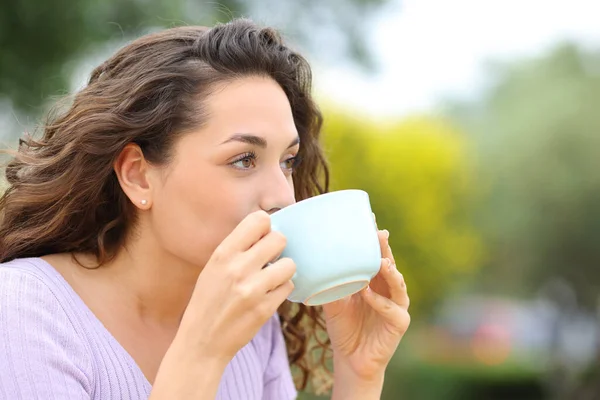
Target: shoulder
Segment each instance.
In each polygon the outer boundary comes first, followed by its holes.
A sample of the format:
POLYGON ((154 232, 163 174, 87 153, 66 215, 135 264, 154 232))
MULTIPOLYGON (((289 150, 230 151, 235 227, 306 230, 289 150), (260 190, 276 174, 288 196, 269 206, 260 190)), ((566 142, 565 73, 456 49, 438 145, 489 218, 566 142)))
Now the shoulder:
POLYGON ((68 297, 67 284, 53 267, 38 258, 23 258, 0 264, 0 292, 2 300, 0 303, 6 312, 15 313, 16 310, 24 311, 28 310, 47 311, 52 311, 54 315, 69 314, 65 309, 65 305, 69 304, 68 297))
MULTIPOLYGON (((36 385, 35 375, 39 372, 42 383, 46 381, 53 368, 57 368, 76 377, 82 386, 88 386, 89 372, 91 367, 88 349, 81 337, 77 325, 75 312, 70 307, 64 280, 60 281, 58 273, 40 259, 19 259, 0 264, 0 342, 4 343, 0 365, 3 375, 8 371, 31 379, 29 383, 16 380, 10 384, 18 385, 23 384, 36 385)), ((7 380, 0 379, 2 384, 7 384, 7 380)))
MULTIPOLYGON (((72 290, 68 284, 56 270, 42 259, 36 258, 23 258, 0 264, 0 308, 2 318, 9 318, 18 319, 21 324, 27 324, 24 326, 51 324, 55 332, 68 333, 79 336, 77 332, 82 325, 78 317, 78 310, 73 301, 72 290)), ((16 329, 16 325, 0 325, 2 330, 11 329, 16 329)))
MULTIPOLYGON (((47 284, 55 283, 55 276, 57 273, 50 265, 40 258, 19 258, 8 262, 0 263, 0 273, 4 277, 11 280, 11 284, 15 284, 14 280, 23 279, 31 281, 37 281, 44 282, 47 284)), ((0 280, 0 284, 5 283, 1 281, 0 280)))
POLYGON ((9 305, 20 307, 23 306, 28 307, 48 305, 56 303, 59 297, 56 279, 49 270, 50 267, 45 265, 41 259, 33 258, 26 258, 24 259, 18 259, 8 262, 0 264, 0 293, 2 293, 2 304, 5 308, 9 305))
POLYGON ((39 258, 16 259, 9 262, 0 264, 0 319, 5 323, 0 325, 0 333, 6 334, 17 330, 21 333, 34 330, 40 331, 48 330, 47 334, 73 336, 72 340, 79 336, 77 328, 80 324, 77 318, 76 311, 69 296, 69 287, 56 270, 39 258))

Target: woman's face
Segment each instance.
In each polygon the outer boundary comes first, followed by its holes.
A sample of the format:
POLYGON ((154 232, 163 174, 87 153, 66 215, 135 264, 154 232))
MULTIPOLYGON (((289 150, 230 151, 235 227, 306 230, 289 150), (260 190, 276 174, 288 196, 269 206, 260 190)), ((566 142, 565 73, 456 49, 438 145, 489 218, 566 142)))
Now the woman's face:
POLYGON ((273 212, 295 202, 292 173, 299 148, 299 139, 289 102, 284 92, 276 82, 268 78, 258 77, 247 77, 228 83, 212 94, 207 100, 208 118, 206 125, 196 131, 186 134, 175 144, 173 161, 152 179, 152 202, 147 214, 146 224, 151 230, 157 242, 165 251, 189 263, 203 266, 219 243, 230 233, 243 218, 253 211, 262 210, 273 212))

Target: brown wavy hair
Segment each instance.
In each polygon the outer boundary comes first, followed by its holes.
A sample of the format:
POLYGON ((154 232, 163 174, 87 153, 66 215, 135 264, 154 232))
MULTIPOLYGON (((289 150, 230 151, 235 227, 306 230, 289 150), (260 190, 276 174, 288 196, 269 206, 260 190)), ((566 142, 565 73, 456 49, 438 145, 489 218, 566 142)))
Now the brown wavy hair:
MULTIPOLYGON (((128 143, 137 143, 150 163, 163 164, 170 160, 174 142, 187 131, 202 125, 207 118, 203 103, 215 85, 246 76, 264 76, 274 79, 287 94, 301 142, 299 154, 303 161, 294 173, 295 193, 298 200, 327 192, 329 181, 328 169, 319 141, 322 116, 311 96, 311 69, 303 57, 284 45, 280 35, 272 28, 261 28, 244 18, 210 28, 189 26, 173 28, 141 37, 123 48, 93 71, 87 85, 72 97, 61 112, 59 104, 44 125, 41 139, 23 138, 4 170, 8 186, 0 200, 0 262, 25 257, 37 257, 53 253, 82 252, 95 254, 100 265, 110 261, 122 246, 136 220, 135 208, 121 189, 113 168, 114 161, 128 143)), ((324 392, 331 388, 331 374, 327 366, 330 351, 321 308, 284 302, 279 313, 297 389, 324 392)))

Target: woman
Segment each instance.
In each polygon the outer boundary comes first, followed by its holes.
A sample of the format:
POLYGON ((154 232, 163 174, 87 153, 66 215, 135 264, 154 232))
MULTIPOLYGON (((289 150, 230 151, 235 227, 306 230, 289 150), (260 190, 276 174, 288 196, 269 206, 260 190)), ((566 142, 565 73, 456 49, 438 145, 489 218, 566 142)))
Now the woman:
POLYGON ((0 202, 0 370, 0 397, 36 399, 287 399, 297 397, 289 364, 303 373, 297 387, 303 390, 309 378, 319 375, 312 356, 315 345, 333 358, 333 399, 374 399, 380 397, 385 369, 409 323, 408 298, 402 277, 395 267, 386 231, 379 232, 383 255, 381 270, 371 283, 371 289, 320 308, 294 307, 285 301, 293 288, 294 261, 283 258, 263 270, 285 247, 285 238, 270 230, 269 214, 296 201, 327 191, 327 169, 318 140, 322 118, 310 95, 310 70, 304 58, 284 46, 274 30, 258 28, 245 19, 210 28, 191 27, 170 29, 135 40, 93 71, 90 80, 61 115, 45 126, 42 140, 25 139, 5 170, 9 186, 0 202), (323 341, 318 330, 326 325, 329 341, 323 341))

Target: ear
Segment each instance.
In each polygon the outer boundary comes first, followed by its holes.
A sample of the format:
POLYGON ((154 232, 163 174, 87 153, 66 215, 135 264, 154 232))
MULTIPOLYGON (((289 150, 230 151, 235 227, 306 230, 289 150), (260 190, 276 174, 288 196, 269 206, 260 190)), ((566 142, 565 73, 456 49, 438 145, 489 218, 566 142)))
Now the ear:
POLYGON ((124 192, 133 204, 140 209, 145 210, 150 209, 152 202, 152 188, 150 176, 150 166, 145 159, 142 151, 137 144, 129 143, 122 151, 117 158, 113 166, 121 187, 124 192))

